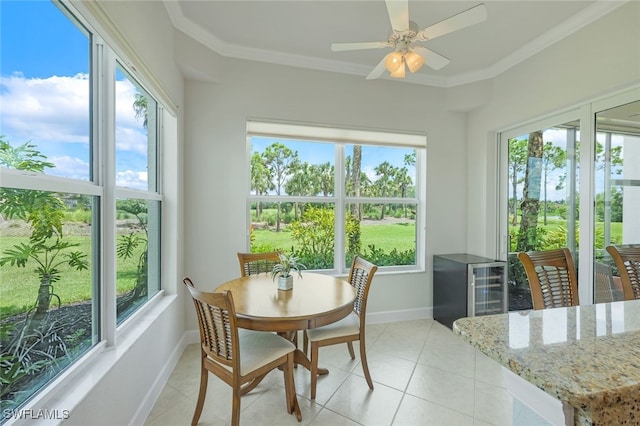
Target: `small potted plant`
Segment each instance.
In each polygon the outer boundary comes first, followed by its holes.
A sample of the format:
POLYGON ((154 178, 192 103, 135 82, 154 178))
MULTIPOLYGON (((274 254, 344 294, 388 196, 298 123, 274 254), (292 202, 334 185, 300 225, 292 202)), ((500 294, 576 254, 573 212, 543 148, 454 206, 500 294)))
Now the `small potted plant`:
POLYGON ((304 264, 300 263, 300 259, 292 254, 289 255, 284 253, 279 253, 279 263, 275 264, 271 272, 273 281, 278 276, 278 290, 290 290, 293 286, 293 275, 291 275, 291 271, 297 271, 299 277, 302 277, 301 269, 307 269, 304 264))

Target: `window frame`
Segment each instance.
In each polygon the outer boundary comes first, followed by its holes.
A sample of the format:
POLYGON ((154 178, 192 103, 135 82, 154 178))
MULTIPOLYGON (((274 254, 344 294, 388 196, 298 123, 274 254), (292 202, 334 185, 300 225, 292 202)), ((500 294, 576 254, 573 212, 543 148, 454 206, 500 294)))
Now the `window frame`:
POLYGON ((72 4, 67 0, 51 0, 52 4, 76 26, 87 34, 89 54, 89 100, 87 114, 89 118, 90 172, 87 180, 67 178, 48 174, 36 174, 14 169, 0 167, 0 180, 2 187, 91 196, 96 200, 93 210, 92 226, 97 230, 92 236, 92 330, 92 344, 88 348, 26 399, 22 406, 31 406, 54 397, 49 391, 73 380, 82 369, 93 362, 110 347, 117 346, 119 340, 125 340, 133 329, 146 324, 145 316, 159 305, 165 292, 162 286, 162 235, 165 231, 162 216, 163 206, 163 164, 164 128, 163 117, 167 113, 175 116, 176 108, 152 77, 146 78, 139 72, 139 68, 146 69, 143 65, 136 67, 126 52, 132 52, 128 45, 119 44, 125 39, 115 38, 108 42, 102 37, 110 34, 100 23, 101 13, 96 13, 95 6, 89 4, 91 12, 87 13, 86 4, 72 4), (148 295, 145 301, 119 322, 116 311, 116 202, 117 198, 131 198, 157 203, 157 234, 152 237, 157 248, 153 255, 155 259, 149 269, 156 268, 147 278, 157 281, 157 292, 148 295), (115 147, 115 70, 119 65, 155 102, 155 118, 152 132, 155 148, 148 151, 148 190, 142 190, 116 186, 115 147))
POLYGON ((580 128, 579 166, 580 174, 576 190, 580 194, 578 207, 579 211, 579 225, 577 229, 580 239, 576 249, 576 257, 584 260, 576 264, 581 283, 589 283, 578 287, 580 301, 584 304, 594 302, 595 271, 594 267, 595 251, 595 199, 596 195, 595 178, 596 113, 640 100, 640 86, 635 85, 620 90, 616 93, 610 93, 599 98, 589 99, 568 108, 547 114, 537 119, 512 127, 496 131, 497 156, 499 167, 499 175, 496 181, 498 192, 496 211, 496 229, 498 229, 496 245, 496 255, 498 259, 507 259, 508 249, 508 233, 507 229, 508 213, 508 165, 508 140, 533 129, 539 129, 577 120, 580 128))
POLYGON ((380 204, 397 203, 401 200, 417 206, 416 219, 416 256, 414 265, 383 266, 378 271, 382 274, 393 273, 426 272, 426 178, 427 138, 426 134, 383 130, 350 128, 335 126, 306 124, 258 119, 248 119, 246 141, 246 216, 246 249, 250 250, 251 204, 258 202, 298 202, 332 204, 335 212, 334 227, 334 268, 319 270, 324 273, 341 276, 348 274, 350 265, 345 265, 346 252, 345 247, 345 208, 349 203, 380 204), (297 142, 326 143, 333 145, 335 154, 334 165, 334 194, 328 197, 322 196, 258 195, 252 194, 250 178, 251 156, 251 138, 255 136, 285 140, 293 140, 297 142), (406 198, 390 197, 354 197, 345 195, 345 147, 350 145, 375 146, 394 148, 410 148, 416 150, 415 179, 415 196, 406 198))

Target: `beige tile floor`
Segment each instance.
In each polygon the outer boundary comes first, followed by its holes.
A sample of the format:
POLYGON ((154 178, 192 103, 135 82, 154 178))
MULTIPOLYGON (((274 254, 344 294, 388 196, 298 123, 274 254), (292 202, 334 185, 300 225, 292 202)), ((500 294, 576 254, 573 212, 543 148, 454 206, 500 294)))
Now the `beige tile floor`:
MULTIPOLYGON (((364 378, 358 356, 351 361, 345 344, 320 349, 320 365, 329 368, 331 373, 318 379, 317 397, 315 401, 309 400, 309 371, 299 366, 295 372, 295 385, 303 418, 300 424, 313 426, 322 425, 341 426, 358 425, 447 425, 512 425, 512 398, 502 385, 502 376, 499 365, 463 342, 446 327, 431 319, 367 325, 367 354, 375 389, 371 392, 364 378)), ((198 344, 187 347, 147 420, 146 426, 173 426, 190 424, 197 396, 199 381, 198 344)), ((276 426, 299 425, 295 417, 286 413, 282 372, 274 371, 269 374, 257 388, 242 398, 240 423, 247 426, 258 425, 276 426)), ((205 405, 199 425, 229 425, 231 416, 231 389, 215 376, 210 375, 205 405)))

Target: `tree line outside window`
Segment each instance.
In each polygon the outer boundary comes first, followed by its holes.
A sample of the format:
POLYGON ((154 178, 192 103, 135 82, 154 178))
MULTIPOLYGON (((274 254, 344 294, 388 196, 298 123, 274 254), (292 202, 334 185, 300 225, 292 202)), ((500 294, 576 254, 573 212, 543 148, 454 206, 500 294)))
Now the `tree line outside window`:
POLYGON ((418 213, 418 195, 416 191, 417 148, 292 140, 272 138, 252 138, 250 160, 250 243, 252 252, 281 250, 295 253, 309 269, 332 269, 341 270, 349 265, 353 256, 360 255, 381 266, 397 266, 416 265, 416 220, 418 213), (344 265, 336 265, 336 259, 344 259, 344 265))

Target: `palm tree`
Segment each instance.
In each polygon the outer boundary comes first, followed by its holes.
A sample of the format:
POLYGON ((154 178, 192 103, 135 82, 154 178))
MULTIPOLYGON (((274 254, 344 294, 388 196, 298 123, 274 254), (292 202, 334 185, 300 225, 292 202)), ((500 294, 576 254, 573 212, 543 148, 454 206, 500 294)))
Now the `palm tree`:
MULTIPOLYGON (((281 195, 282 190, 286 182, 295 171, 299 161, 297 152, 293 151, 282 143, 276 142, 267 147, 262 155, 263 157, 265 166, 269 170, 272 177, 272 183, 277 195, 281 195)), ((281 206, 279 201, 277 204, 276 228, 276 232, 280 232, 281 214, 281 206)))
POLYGON ((538 246, 537 223, 540 206, 540 198, 541 172, 543 153, 543 136, 542 131, 537 131, 529 134, 527 159, 528 158, 525 174, 525 183, 523 193, 523 200, 521 204, 521 213, 522 215, 520 229, 518 234, 517 251, 527 251, 536 250, 538 246))
MULTIPOLYGON (((353 145, 353 159, 352 163, 351 172, 352 195, 355 197, 360 197, 361 193, 361 188, 362 182, 361 177, 362 145, 353 145)), ((362 213, 359 203, 352 204, 352 209, 351 213, 357 218, 361 221, 362 219, 362 213)))
MULTIPOLYGON (((396 168, 389 163, 390 162, 385 161, 374 168, 376 174, 379 178, 375 181, 375 186, 380 197, 387 197, 391 195, 393 191, 393 177, 395 174, 396 168)), ((383 220, 385 216, 385 206, 384 202, 381 206, 380 220, 383 220)))
MULTIPOLYGON (((256 195, 264 195, 270 190, 274 189, 271 176, 270 171, 264 164, 262 156, 258 153, 254 152, 251 157, 250 166, 250 180, 251 190, 254 190, 256 195)), ((256 207, 256 219, 259 220, 262 210, 262 204, 259 200, 256 207)))
POLYGON ((136 119, 143 118, 143 127, 147 129, 148 119, 147 115, 148 105, 148 101, 147 97, 140 93, 136 93, 134 102, 133 107, 135 114, 136 119))
MULTIPOLYGON (((60 279, 60 267, 65 264, 76 270, 84 270, 88 268, 87 255, 79 251, 69 251, 80 244, 70 243, 64 240, 63 229, 64 216, 67 206, 58 194, 45 191, 0 188, 0 213, 8 219, 16 218, 21 219, 31 226, 31 236, 28 243, 22 242, 4 250, 3 256, 0 260, 0 266, 7 264, 25 267, 31 262, 35 263, 40 282, 36 302, 34 318, 39 320, 49 309, 52 298, 60 299, 53 291, 53 284, 60 279)), ((29 142, 17 147, 12 146, 0 135, 0 166, 37 173, 44 173, 44 169, 55 167, 52 163, 45 161, 46 157, 36 150, 29 142)))
MULTIPOLYGON (((407 167, 397 168, 394 177, 394 185, 400 190, 398 195, 402 198, 406 198, 409 189, 413 184, 412 178, 408 175, 408 171, 407 167)), ((403 203, 403 214, 406 219, 407 217, 407 212, 406 203, 403 203)))
POLYGON ((526 171, 527 157, 527 147, 528 141, 525 139, 520 140, 512 139, 509 142, 509 172, 511 184, 512 199, 511 206, 512 210, 511 214, 512 218, 512 226, 516 226, 518 221, 517 216, 517 185, 523 180, 522 173, 526 171))

